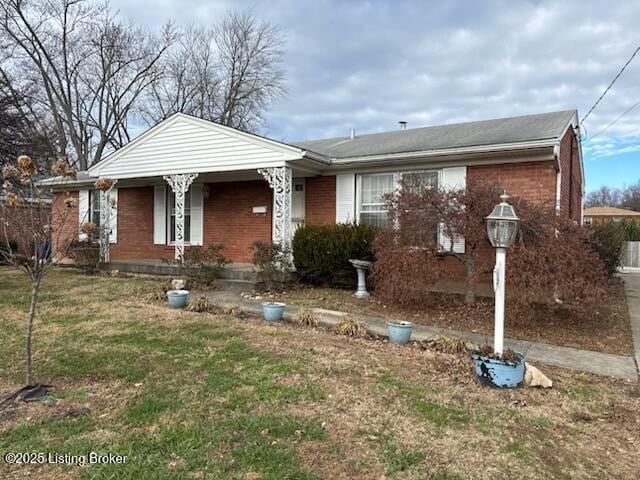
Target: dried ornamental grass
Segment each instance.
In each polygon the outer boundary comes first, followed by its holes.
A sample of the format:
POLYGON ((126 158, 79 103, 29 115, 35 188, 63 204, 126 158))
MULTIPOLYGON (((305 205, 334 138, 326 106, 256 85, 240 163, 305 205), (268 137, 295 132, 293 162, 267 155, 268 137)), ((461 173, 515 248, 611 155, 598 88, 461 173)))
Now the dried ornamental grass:
POLYGON ((224 314, 232 316, 239 318, 241 318, 244 316, 244 312, 239 305, 230 305, 224 308, 224 314))
POLYGON ((459 337, 449 337, 441 335, 437 335, 432 341, 432 343, 436 349, 445 353, 464 353, 468 350, 467 346, 467 342, 463 339, 459 337))
POLYGON ((212 311, 214 307, 205 296, 200 296, 194 301, 190 301, 186 309, 187 311, 201 313, 208 312, 212 311))
POLYGON ((367 335, 366 323, 354 319, 348 315, 344 315, 331 329, 336 334, 349 336, 354 337, 363 337, 367 335))
POLYGON ((310 309, 301 309, 296 313, 295 320, 298 325, 305 327, 316 327, 318 324, 318 315, 310 309))

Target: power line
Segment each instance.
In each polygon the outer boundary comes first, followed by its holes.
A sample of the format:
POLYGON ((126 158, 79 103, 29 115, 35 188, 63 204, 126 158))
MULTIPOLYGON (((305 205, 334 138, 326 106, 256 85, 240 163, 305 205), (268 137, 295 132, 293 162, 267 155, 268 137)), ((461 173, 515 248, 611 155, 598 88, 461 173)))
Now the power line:
POLYGON ((580 123, 583 123, 596 107, 611 88, 627 67, 631 62, 636 55, 640 50, 640 45, 638 47, 611 82, 601 95, 589 110, 580 123))
POLYGON ((599 131, 588 140, 590 141, 597 137, 616 123, 625 115, 630 112, 634 109, 639 105, 640 105, 640 101, 639 99, 636 103, 631 106, 618 116, 618 117, 605 127, 599 131))

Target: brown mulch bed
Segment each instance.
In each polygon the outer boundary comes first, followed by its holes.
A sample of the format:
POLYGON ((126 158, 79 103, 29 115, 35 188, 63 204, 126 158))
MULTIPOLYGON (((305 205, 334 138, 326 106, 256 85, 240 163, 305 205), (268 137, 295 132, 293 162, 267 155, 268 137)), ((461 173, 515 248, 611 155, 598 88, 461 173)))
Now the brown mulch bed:
MULTIPOLYGON (((633 351, 631 328, 622 281, 616 278, 612 282, 608 301, 587 315, 573 311, 569 306, 559 306, 551 309, 544 307, 534 308, 527 318, 505 318, 505 334, 508 338, 535 341, 614 354, 631 355, 633 351)), ((493 299, 479 298, 474 305, 465 305, 461 295, 433 294, 431 303, 425 306, 405 307, 388 304, 376 299, 375 295, 368 299, 356 299, 350 290, 298 286, 276 296, 297 306, 315 307, 366 315, 408 320, 416 324, 439 327, 488 335, 493 333, 493 299)))

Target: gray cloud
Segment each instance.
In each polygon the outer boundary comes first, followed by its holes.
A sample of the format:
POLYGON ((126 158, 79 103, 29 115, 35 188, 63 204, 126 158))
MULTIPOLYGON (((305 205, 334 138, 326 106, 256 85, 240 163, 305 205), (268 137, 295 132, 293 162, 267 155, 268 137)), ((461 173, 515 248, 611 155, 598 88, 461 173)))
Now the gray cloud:
MULTIPOLYGON (((636 20, 640 17, 640 2, 528 1, 451 2, 393 1, 312 1, 275 0, 261 3, 201 0, 163 0, 150 6, 145 0, 116 0, 115 5, 125 15, 154 29, 170 18, 179 23, 215 23, 228 8, 254 8, 258 16, 281 26, 288 40, 287 66, 289 95, 272 107, 263 133, 284 140, 346 135, 352 127, 363 133, 397 128, 397 121, 406 119, 411 127, 574 108, 583 116, 638 44, 636 20)), ((585 125, 591 134, 599 131, 640 98, 638 86, 640 57, 628 69, 585 125)), ((639 151, 640 106, 605 133, 585 143, 585 151, 595 159, 623 151, 639 151)))

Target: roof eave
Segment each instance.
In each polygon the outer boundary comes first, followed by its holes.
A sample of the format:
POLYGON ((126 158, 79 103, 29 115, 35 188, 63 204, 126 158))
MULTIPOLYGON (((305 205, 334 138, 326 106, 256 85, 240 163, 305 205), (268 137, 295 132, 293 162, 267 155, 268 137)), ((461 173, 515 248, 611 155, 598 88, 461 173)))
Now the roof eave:
POLYGON ((333 158, 331 160, 332 165, 341 165, 358 164, 372 162, 377 162, 383 160, 405 160, 415 158, 420 158, 439 157, 452 155, 461 156, 473 156, 479 154, 494 152, 503 152, 541 148, 552 148, 558 143, 556 138, 524 142, 501 144, 496 144, 468 147, 460 147, 444 149, 371 155, 366 156, 333 158))

